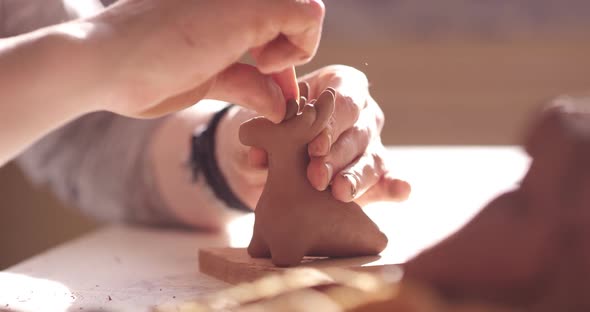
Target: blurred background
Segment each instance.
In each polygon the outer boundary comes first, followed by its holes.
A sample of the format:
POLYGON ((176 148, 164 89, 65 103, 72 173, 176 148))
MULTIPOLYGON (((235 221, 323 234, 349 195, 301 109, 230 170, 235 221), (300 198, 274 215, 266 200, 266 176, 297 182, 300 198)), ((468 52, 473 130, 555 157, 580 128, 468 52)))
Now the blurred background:
MULTIPOLYGON (((555 96, 590 91, 590 2, 583 0, 498 0, 492 1, 470 0, 407 0, 324 0, 327 7, 327 17, 323 39, 317 57, 309 64, 298 69, 300 75, 324 65, 346 64, 366 72, 371 84, 371 92, 384 111, 387 119, 382 138, 387 145, 504 145, 519 144, 532 112, 555 96)), ((31 187, 15 165, 11 164, 0 169, 0 270, 55 245, 100 226, 82 215, 74 208, 60 203, 46 190, 31 187)))

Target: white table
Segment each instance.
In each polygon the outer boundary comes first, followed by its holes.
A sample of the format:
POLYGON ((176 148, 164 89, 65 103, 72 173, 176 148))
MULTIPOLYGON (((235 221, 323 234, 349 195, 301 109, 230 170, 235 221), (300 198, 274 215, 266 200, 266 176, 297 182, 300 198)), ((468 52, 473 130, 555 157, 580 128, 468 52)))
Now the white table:
MULTIPOLYGON (((88 311, 94 308, 116 311, 147 311, 154 305, 177 300, 189 300, 222 288, 228 285, 198 273, 197 249, 201 247, 220 246, 246 246, 251 234, 252 214, 229 223, 227 233, 201 233, 116 226, 105 227, 25 261, 0 273, 0 309, 30 311, 88 311)), ((407 179, 414 185, 411 199, 402 204, 375 204, 366 210, 389 236, 391 242, 379 261, 390 263, 403 262, 417 252, 455 230, 467 221, 489 200, 498 193, 514 186, 526 171, 529 161, 520 149, 515 147, 406 147, 391 149, 391 160, 395 162, 399 176, 407 179)))

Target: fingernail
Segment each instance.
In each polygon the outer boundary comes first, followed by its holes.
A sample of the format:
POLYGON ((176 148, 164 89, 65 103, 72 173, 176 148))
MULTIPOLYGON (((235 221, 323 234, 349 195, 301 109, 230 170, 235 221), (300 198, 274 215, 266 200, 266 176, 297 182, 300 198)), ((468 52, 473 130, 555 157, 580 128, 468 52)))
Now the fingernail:
POLYGON ((299 86, 300 94, 300 96, 307 99, 308 97, 309 99, 309 91, 310 87, 308 83, 306 82, 300 82, 298 86, 299 86))
POLYGON ((325 190, 329 185, 332 177, 333 171, 333 166, 329 163, 327 163, 324 165, 326 169, 326 174, 322 190, 325 190))
POLYGON ((355 199, 357 194, 357 183, 355 178, 352 174, 348 173, 346 173, 342 175, 345 178, 350 182, 351 188, 350 194, 351 198, 351 199, 355 199))
POLYGON ((326 88, 327 89, 325 90, 331 93, 332 93, 333 96, 336 97, 336 92, 334 88, 330 87, 326 88))

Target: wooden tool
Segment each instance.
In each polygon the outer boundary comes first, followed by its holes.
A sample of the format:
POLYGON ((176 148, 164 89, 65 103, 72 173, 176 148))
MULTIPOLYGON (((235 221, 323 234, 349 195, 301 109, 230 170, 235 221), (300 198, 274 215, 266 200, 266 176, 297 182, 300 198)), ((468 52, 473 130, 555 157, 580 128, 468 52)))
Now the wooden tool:
MULTIPOLYGON (((235 284, 254 281, 270 273, 284 272, 291 269, 276 267, 268 258, 253 258, 249 256, 245 248, 205 248, 199 250, 199 267, 201 272, 208 275, 231 284, 235 284)), ((381 272, 387 274, 400 274, 399 267, 393 264, 387 264, 377 263, 381 256, 364 256, 366 257, 344 258, 306 257, 305 256, 299 267, 326 268, 334 267, 351 269, 356 271, 373 272, 381 272)))

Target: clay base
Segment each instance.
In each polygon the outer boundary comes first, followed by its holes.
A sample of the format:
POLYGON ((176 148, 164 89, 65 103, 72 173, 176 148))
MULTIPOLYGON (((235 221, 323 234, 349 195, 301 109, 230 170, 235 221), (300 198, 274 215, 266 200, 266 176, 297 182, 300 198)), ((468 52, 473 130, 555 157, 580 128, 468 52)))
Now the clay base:
MULTIPOLYGON (((251 282, 264 276, 270 273, 283 272, 290 269, 277 267, 272 263, 270 259, 261 259, 251 258, 248 254, 246 248, 207 248, 199 250, 199 266, 200 272, 231 284, 236 284, 246 282, 251 282)), ((357 271, 370 272, 382 272, 385 270, 396 270, 400 269, 394 264, 372 264, 381 257, 377 256, 364 256, 366 257, 340 258, 305 257, 298 267, 328 268, 330 267, 345 268, 357 271)))

